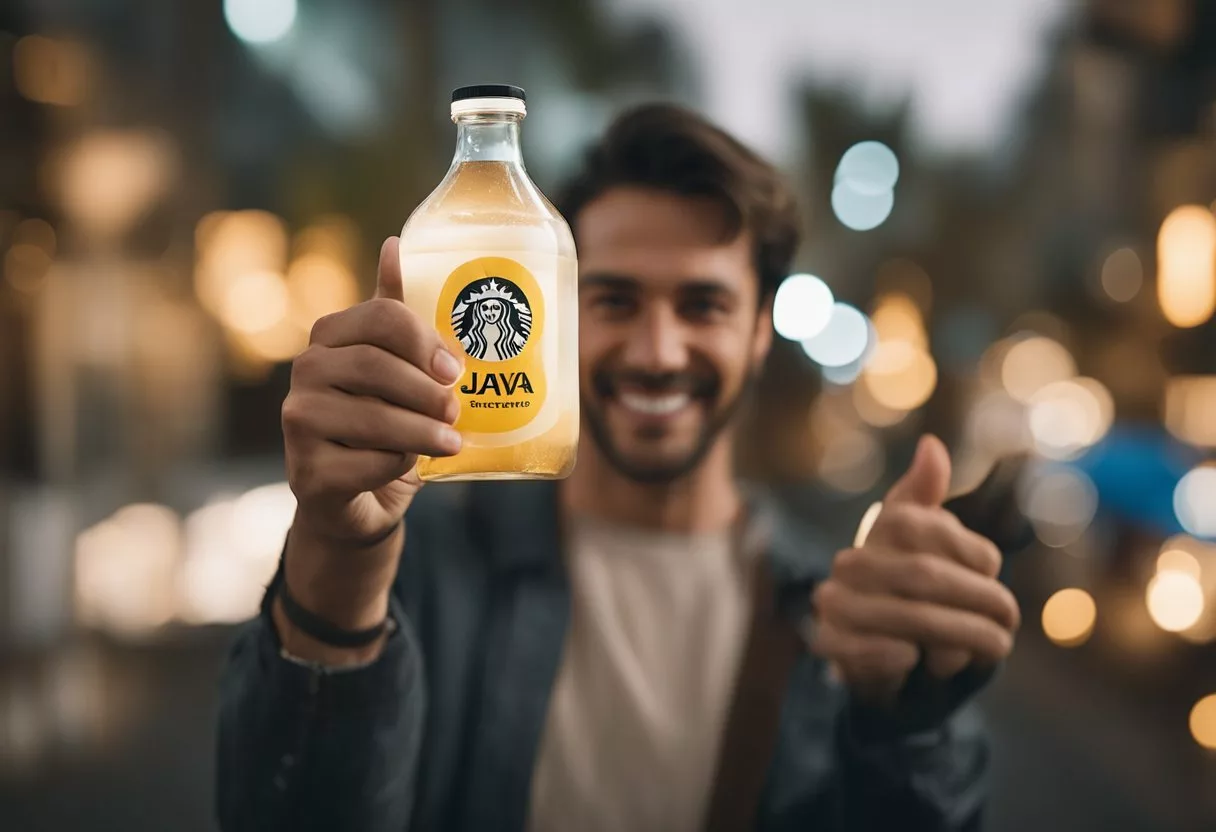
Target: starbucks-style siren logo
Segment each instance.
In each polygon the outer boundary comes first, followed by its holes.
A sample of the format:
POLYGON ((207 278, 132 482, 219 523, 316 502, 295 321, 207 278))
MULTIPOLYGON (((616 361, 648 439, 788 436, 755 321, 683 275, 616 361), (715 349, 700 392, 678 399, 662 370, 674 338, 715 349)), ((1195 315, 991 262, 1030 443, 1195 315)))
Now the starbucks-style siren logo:
POLYGON ((517 357, 526 344, 531 332, 532 313, 525 294, 512 282, 501 277, 488 277, 471 282, 458 295, 452 310, 451 323, 455 335, 468 355, 479 360, 498 362, 517 357))

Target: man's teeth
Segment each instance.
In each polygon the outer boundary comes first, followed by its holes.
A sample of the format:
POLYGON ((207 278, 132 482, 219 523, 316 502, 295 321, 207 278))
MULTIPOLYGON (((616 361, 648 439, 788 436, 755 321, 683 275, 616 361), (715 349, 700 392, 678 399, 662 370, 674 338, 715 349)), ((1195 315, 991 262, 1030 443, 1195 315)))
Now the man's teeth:
POLYGON ((678 393, 659 395, 654 395, 631 392, 620 392, 619 401, 627 408, 646 415, 667 415, 678 411, 689 403, 691 397, 686 393, 678 393))

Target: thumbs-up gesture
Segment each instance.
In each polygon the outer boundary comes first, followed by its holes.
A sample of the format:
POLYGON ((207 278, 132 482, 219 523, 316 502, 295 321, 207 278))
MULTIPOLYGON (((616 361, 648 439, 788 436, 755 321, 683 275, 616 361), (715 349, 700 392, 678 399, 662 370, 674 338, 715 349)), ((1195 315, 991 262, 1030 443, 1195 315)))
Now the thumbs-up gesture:
POLYGON ((845 680, 859 695, 876 702, 891 702, 923 655, 929 672, 940 678, 949 678, 971 663, 994 664, 1008 656, 1021 618, 1013 595, 996 579, 1002 558, 994 543, 964 527, 954 515, 942 508, 951 474, 948 452, 939 440, 927 435, 921 439, 909 469, 891 488, 873 525, 858 546, 838 553, 829 579, 816 588, 813 600, 816 622, 811 649, 833 663, 845 680))

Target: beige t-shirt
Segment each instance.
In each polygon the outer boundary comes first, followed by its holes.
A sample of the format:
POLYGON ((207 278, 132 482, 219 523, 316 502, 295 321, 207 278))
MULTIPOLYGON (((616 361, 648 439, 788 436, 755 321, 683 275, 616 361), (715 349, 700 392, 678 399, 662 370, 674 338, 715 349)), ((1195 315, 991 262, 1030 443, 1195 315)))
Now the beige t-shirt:
POLYGON ((572 597, 572 618, 533 774, 529 827, 532 832, 691 832, 703 826, 725 721, 731 700, 751 612, 750 573, 731 533, 692 536, 618 527, 583 518, 572 524, 568 560, 572 597))

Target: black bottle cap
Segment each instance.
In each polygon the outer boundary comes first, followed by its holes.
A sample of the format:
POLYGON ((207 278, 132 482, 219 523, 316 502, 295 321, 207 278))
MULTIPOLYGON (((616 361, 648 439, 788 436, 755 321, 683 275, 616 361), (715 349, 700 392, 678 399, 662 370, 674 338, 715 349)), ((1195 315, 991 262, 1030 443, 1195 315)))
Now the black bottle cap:
POLYGON ((454 90, 451 96, 452 103, 468 99, 477 98, 500 97, 513 98, 526 101, 525 91, 519 86, 503 84, 483 84, 460 87, 454 90))

